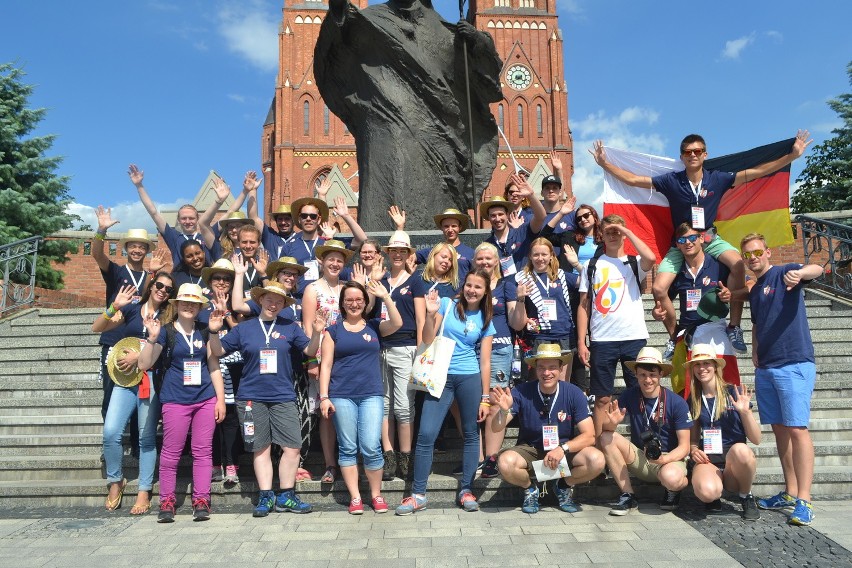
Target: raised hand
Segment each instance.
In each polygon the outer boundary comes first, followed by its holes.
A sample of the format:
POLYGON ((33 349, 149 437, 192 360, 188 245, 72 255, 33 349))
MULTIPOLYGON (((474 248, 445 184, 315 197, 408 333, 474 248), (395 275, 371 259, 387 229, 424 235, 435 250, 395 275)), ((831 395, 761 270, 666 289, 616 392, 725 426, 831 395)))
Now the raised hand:
POLYGON ((159 320, 153 317, 153 315, 149 314, 144 319, 143 324, 147 332, 148 338, 152 341, 156 340, 159 336, 161 328, 161 324, 159 320))
POLYGON ((120 310, 123 307, 131 303, 133 298, 138 292, 135 286, 131 285, 121 287, 112 304, 116 311, 120 310))
POLYGON ((314 332, 321 333, 325 330, 326 324, 326 320, 327 314, 325 310, 318 310, 312 323, 312 328, 314 332))
POLYGON ((507 387, 498 387, 493 388, 491 391, 491 401, 501 409, 507 411, 513 407, 513 397, 511 393, 511 389, 507 387))
POLYGON ((810 134, 807 130, 798 130, 795 141, 792 148, 792 152, 796 158, 800 157, 805 151, 808 145, 809 145, 813 142, 813 138, 809 138, 810 134))
POLYGON ((232 254, 231 261, 234 267, 236 276, 241 276, 246 274, 248 270, 248 264, 247 260, 242 257, 242 255, 236 254, 232 254))
POLYGON ((266 274, 266 269, 269 262, 269 256, 268 252, 264 249, 260 249, 256 254, 256 258, 250 258, 249 260, 258 272, 262 274, 266 274))
POLYGON ((565 244, 563 248, 564 255, 572 267, 579 263, 579 259, 577 253, 574 248, 569 244, 565 244))
POLYGON ((388 213, 395 225, 397 230, 404 230, 405 225, 406 221, 406 212, 395 205, 389 207, 388 213))
POLYGON ((657 300, 653 309, 652 310, 652 317, 657 321, 664 321, 667 314, 666 310, 662 307, 661 302, 657 300))
POLYGON ((355 263, 352 268, 352 279, 357 282, 363 285, 367 286, 367 276, 366 269, 363 265, 359 263, 355 263))
POLYGON ((326 178, 322 180, 320 184, 316 189, 318 197, 324 202, 328 193, 331 187, 331 181, 330 177, 326 177, 326 178))
POLYGON ((211 333, 218 333, 222 328, 224 323, 225 311, 220 309, 217 306, 217 309, 213 310, 210 315, 209 318, 208 328, 211 333))
POLYGON ((375 297, 385 302, 388 302, 390 296, 389 292, 379 281, 375 280, 371 280, 368 284, 367 288, 369 293, 375 297))
POLYGON ((231 194, 230 188, 222 178, 216 175, 213 182, 213 190, 216 194, 220 202, 224 202, 231 194))
POLYGON ((742 384, 734 387, 737 395, 735 398, 729 394, 728 396, 729 402, 737 412, 741 413, 751 412, 750 405, 752 394, 747 385, 742 384))
POLYGON ((572 195, 570 198, 566 199, 562 206, 561 205, 560 211, 564 216, 571 212, 575 210, 576 204, 576 197, 572 195))
POLYGON ((426 306, 427 314, 433 314, 437 313, 440 307, 440 298, 437 291, 433 289, 428 292, 425 297, 426 306))
POLYGON ((550 159, 553 171, 555 172, 557 170, 562 171, 562 162, 560 158, 559 158, 554 150, 551 150, 550 155, 550 159))
POLYGON ((526 283, 520 282, 522 283, 518 283, 517 288, 516 300, 522 303, 529 294, 529 289, 526 283))
POLYGON ((405 262, 406 266, 406 271, 410 274, 415 274, 417 267, 417 263, 416 254, 412 253, 408 257, 405 262))
POLYGON ((376 281, 380 280, 384 277, 385 273, 384 262, 384 256, 378 255, 371 269, 370 279, 376 281))
POLYGON ((606 156, 604 148, 604 144, 602 140, 596 140, 593 144, 593 148, 589 150, 595 161, 600 167, 604 167, 606 163, 606 156))
POLYGON ((345 217, 349 216, 349 209, 344 198, 341 196, 337 196, 334 201, 334 212, 337 216, 341 217, 345 217))
POLYGON ((111 219, 111 208, 105 209, 99 205, 96 210, 96 215, 98 223, 98 230, 102 232, 106 232, 106 230, 119 223, 120 221, 111 219))
POLYGON ((229 298, 229 294, 221 289, 216 289, 214 292, 214 298, 212 299, 212 303, 215 309, 223 312, 223 313, 228 311, 227 309, 229 298))
POLYGON ((256 171, 248 171, 245 175, 243 183, 243 193, 249 193, 258 189, 262 182, 262 178, 258 178, 256 171))
POLYGON ((169 255, 165 247, 160 247, 153 251, 149 265, 149 270, 155 274, 164 268, 169 258, 169 255))
POLYGON ((516 190, 517 194, 524 198, 532 199, 534 194, 534 190, 528 182, 527 179, 522 177, 518 174, 513 174, 510 179, 517 189, 516 190))
POLYGON ((138 168, 135 164, 130 164, 128 172, 131 182, 137 187, 141 185, 143 181, 144 177, 144 172, 138 168))
POLYGON ((333 239, 336 232, 336 228, 327 221, 320 225, 321 230, 323 238, 328 239, 333 239))
POLYGON ((619 408, 618 400, 613 400, 605 410, 605 417, 609 422, 609 423, 617 425, 622 421, 626 414, 626 409, 619 408))
POLYGON ((513 228, 518 228, 522 227, 524 223, 524 219, 519 215, 517 211, 512 211, 508 217, 508 224, 513 228))

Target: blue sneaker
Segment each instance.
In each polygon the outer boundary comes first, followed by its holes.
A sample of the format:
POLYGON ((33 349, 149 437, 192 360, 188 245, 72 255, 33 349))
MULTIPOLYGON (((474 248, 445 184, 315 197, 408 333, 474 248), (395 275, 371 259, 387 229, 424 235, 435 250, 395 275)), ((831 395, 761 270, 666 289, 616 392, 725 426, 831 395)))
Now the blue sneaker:
POLYGON ((576 513, 582 511, 580 504, 573 499, 574 488, 571 486, 564 486, 557 480, 555 483, 554 491, 558 501, 560 510, 567 513, 576 513))
POLYGON ((475 512, 479 510, 479 505, 474 495, 468 490, 461 490, 458 496, 458 501, 460 506, 467 512, 475 512))
POLYGON ((291 489, 292 490, 282 491, 277 497, 274 508, 276 512, 290 512, 300 514, 309 513, 313 510, 310 504, 302 502, 295 493, 295 491, 291 489))
POLYGON ((522 512, 529 514, 534 514, 538 512, 540 508, 539 505, 539 490, 536 484, 534 482, 529 488, 524 491, 524 500, 522 506, 522 512))
POLYGON ((670 361, 674 355, 676 347, 676 342, 671 338, 667 340, 663 356, 663 361, 670 361))
POLYGON ((793 512, 788 519, 788 524, 799 526, 806 526, 810 525, 814 517, 812 506, 810 502, 798 498, 795 502, 795 507, 793 512))
POLYGON ((774 496, 764 499, 758 500, 758 508, 766 510, 777 510, 791 508, 796 505, 796 500, 785 491, 782 491, 774 496))
POLYGON ((395 514, 401 516, 409 515, 418 511, 426 509, 427 505, 427 500, 425 496, 410 495, 412 496, 404 498, 400 506, 396 507, 395 514))
POLYGON ((266 517, 273 509, 275 505, 275 496, 274 491, 269 490, 267 491, 261 490, 259 493, 258 503, 253 512, 253 517, 266 517))
POLYGON ((736 351, 743 354, 747 353, 747 347, 744 340, 744 336, 742 328, 739 326, 732 326, 728 325, 726 329, 727 336, 730 341, 733 348, 736 351))

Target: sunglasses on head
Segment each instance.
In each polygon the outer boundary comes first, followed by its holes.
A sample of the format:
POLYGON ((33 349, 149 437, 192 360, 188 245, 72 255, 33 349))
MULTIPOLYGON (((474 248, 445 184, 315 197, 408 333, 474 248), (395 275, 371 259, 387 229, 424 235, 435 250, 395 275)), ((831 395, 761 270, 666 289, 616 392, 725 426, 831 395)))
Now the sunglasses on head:
POLYGON ((174 287, 163 283, 163 282, 158 281, 153 284, 155 289, 158 290, 164 290, 167 294, 171 294, 173 292, 174 288, 174 287))
POLYGON ((701 236, 700 234, 696 234, 692 235, 682 236, 676 239, 677 244, 686 244, 687 242, 691 243, 695 243, 701 236))
POLYGON ((761 249, 757 249, 753 251, 743 251, 742 256, 746 259, 750 259, 753 257, 758 258, 762 257, 765 251, 765 250, 761 249))
POLYGON ((591 212, 587 212, 587 213, 577 215, 576 218, 579 220, 584 220, 594 216, 593 215, 591 212))
POLYGON ((687 156, 691 155, 695 156, 699 156, 705 153, 707 149, 700 148, 698 149, 688 149, 682 150, 682 155, 687 156))
POLYGON ((312 220, 316 220, 319 218, 319 214, 313 213, 301 213, 300 215, 300 219, 306 220, 308 219, 312 220))

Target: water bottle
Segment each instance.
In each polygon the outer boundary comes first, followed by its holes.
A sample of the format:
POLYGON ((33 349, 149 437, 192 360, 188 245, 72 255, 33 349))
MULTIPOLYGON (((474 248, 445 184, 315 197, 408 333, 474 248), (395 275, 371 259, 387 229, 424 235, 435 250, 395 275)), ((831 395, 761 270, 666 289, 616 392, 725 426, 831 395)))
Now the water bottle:
POLYGON ((253 444, 255 433, 255 428, 252 411, 252 402, 248 401, 245 408, 243 426, 243 436, 245 444, 253 444))
POLYGON ((521 349, 517 343, 514 347, 511 371, 511 379, 514 384, 520 382, 522 372, 521 349))

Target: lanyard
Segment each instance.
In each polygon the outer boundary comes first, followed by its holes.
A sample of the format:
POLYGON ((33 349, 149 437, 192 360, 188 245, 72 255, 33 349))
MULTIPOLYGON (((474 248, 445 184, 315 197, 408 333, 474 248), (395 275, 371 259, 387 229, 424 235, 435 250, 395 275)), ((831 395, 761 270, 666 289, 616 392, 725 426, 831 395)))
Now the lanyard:
POLYGON ((698 203, 699 195, 701 191, 703 183, 703 178, 696 184, 694 184, 689 180, 690 187, 696 200, 696 204, 698 203))
POLYGON ((262 320, 258 318, 258 321, 265 336, 266 341, 265 342, 266 347, 268 348, 270 343, 270 337, 273 330, 275 324, 274 320, 271 322, 269 330, 266 329, 262 320))
POLYGON ((558 398, 559 392, 559 385, 557 381, 557 388, 555 393, 551 395, 547 395, 550 397, 550 403, 549 405, 545 403, 545 397, 542 392, 538 389, 538 393, 541 400, 542 400, 543 408, 546 407, 548 414, 548 425, 552 424, 552 412, 554 404, 558 398))
POLYGON ((665 390, 661 388, 660 393, 656 399, 653 407, 651 408, 650 413, 646 412, 646 408, 644 395, 640 397, 640 410, 646 419, 646 423, 650 429, 651 423, 651 417, 653 417, 655 422, 660 422, 661 420, 665 420, 665 390), (659 404, 662 399, 662 405, 659 404))
POLYGON ((201 242, 201 239, 198 238, 200 233, 196 232, 191 235, 191 236, 181 232, 181 236, 187 241, 191 240, 195 240, 201 242))
MULTIPOLYGON (((410 278, 410 274, 406 278, 401 281, 400 282, 398 278, 396 284, 393 283, 392 280, 393 277, 389 276, 387 280, 389 288, 389 298, 397 288, 401 285, 408 281, 408 278, 410 278)), ((403 276, 403 275, 407 274, 403 269, 399 276, 403 276)))
POLYGON ((545 281, 543 282, 536 272, 532 272, 538 282, 544 289, 545 294, 549 299, 549 288, 550 283, 549 278, 545 272, 545 281))
MULTIPOLYGON (((142 321, 142 337, 145 338, 147 337, 147 330, 145 327, 144 323, 146 315, 145 311, 147 307, 147 302, 140 310, 141 317, 142 321)), ((159 309, 154 312, 152 316, 154 319, 158 319, 159 313, 159 309)))
POLYGON ((702 399, 704 407, 708 410, 709 416, 710 426, 712 427, 714 420, 716 409, 717 404, 717 400, 714 396, 713 401, 713 405, 711 409, 704 394, 702 394, 702 399))
POLYGON ((301 239, 304 246, 309 255, 308 261, 314 258, 314 250, 317 245, 317 243, 319 239, 318 238, 314 238, 311 242, 312 242, 314 246, 308 247, 307 243, 308 242, 303 239, 301 239))
POLYGON ((185 334, 181 325, 177 322, 175 322, 175 328, 181 335, 188 346, 190 351, 190 358, 194 358, 194 349, 193 340, 195 331, 193 324, 193 329, 188 333, 190 334, 185 334))
POLYGON ((139 279, 140 280, 135 279, 133 271, 129 267, 129 266, 125 264, 125 267, 135 288, 136 288, 137 293, 141 293, 143 288, 144 281, 147 274, 143 271, 139 279))

